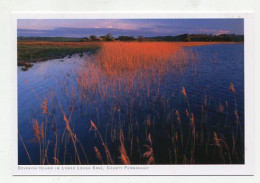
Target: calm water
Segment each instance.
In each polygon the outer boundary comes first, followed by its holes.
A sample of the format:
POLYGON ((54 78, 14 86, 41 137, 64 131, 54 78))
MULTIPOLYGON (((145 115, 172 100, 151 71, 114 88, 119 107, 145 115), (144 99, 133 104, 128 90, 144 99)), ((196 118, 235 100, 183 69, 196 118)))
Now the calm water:
MULTIPOLYGON (((32 120, 37 119, 39 123, 48 120, 48 131, 46 136, 50 140, 47 154, 49 163, 53 163, 53 151, 55 144, 55 137, 54 132, 62 136, 65 128, 61 107, 68 116, 73 107, 73 112, 70 116, 71 126, 80 142, 84 146, 86 157, 83 152, 79 152, 84 158, 83 163, 99 164, 93 146, 103 149, 94 131, 89 131, 91 120, 95 122, 108 146, 115 163, 119 163, 118 141, 112 139, 113 129, 123 125, 127 151, 132 147, 131 156, 134 164, 144 163, 138 151, 144 147, 138 149, 136 145, 131 146, 131 140, 132 136, 129 129, 136 128, 138 122, 139 128, 145 129, 145 121, 149 118, 154 126, 150 132, 154 138, 153 143, 155 151, 155 160, 159 164, 172 163, 167 147, 169 142, 166 131, 175 126, 167 119, 176 118, 174 111, 178 110, 183 120, 183 130, 187 122, 185 110, 188 108, 187 103, 181 92, 183 86, 185 87, 189 100, 190 110, 199 124, 204 125, 207 130, 205 136, 212 137, 213 131, 223 135, 227 142, 232 144, 232 132, 236 131, 234 110, 236 102, 242 137, 236 141, 236 154, 231 157, 233 163, 243 163, 244 145, 243 146, 244 112, 244 44, 218 44, 185 48, 198 53, 200 60, 197 64, 189 64, 182 70, 181 74, 167 73, 163 76, 158 100, 152 102, 144 97, 131 94, 130 98, 124 91, 117 94, 122 98, 119 102, 111 97, 104 100, 97 94, 91 93, 93 100, 89 100, 87 105, 82 104, 83 100, 80 94, 80 88, 77 83, 78 70, 84 66, 89 73, 88 64, 92 64, 95 60, 90 60, 86 52, 83 57, 76 54, 68 57, 37 63, 27 71, 23 71, 18 67, 18 129, 21 134, 30 154, 33 164, 39 164, 39 145, 31 140, 34 139, 32 120), (44 97, 48 98, 48 109, 52 115, 43 115, 41 107, 44 97), (207 108, 206 121, 202 115, 201 108, 206 96, 207 100, 207 108), (217 110, 220 102, 224 107, 228 100, 228 111, 222 114, 217 110), (229 90, 230 82, 233 82, 236 90, 236 96, 229 90), (131 97, 135 97, 139 99, 129 104, 131 97)), ((63 145, 64 141, 60 140, 58 146, 59 162, 66 164, 73 164, 75 157, 72 145, 68 146, 66 153, 63 145)), ((30 164, 22 143, 19 138, 18 150, 19 164, 30 164)), ((205 159, 197 150, 196 163, 218 163, 219 157, 205 159)), ((206 143, 210 153, 218 150, 212 148, 214 142, 211 138, 206 143)), ((141 130, 132 133, 140 137, 139 141, 145 142, 141 134, 146 132, 141 130)), ((154 83, 151 88, 159 87, 154 83)), ((183 134, 189 134, 184 129, 183 134)), ((152 91, 150 95, 156 95, 152 91)))

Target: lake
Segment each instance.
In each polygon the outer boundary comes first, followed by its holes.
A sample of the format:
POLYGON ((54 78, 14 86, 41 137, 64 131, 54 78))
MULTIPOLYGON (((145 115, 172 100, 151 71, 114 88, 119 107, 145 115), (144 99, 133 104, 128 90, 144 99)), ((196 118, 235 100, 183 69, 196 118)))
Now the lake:
POLYGON ((77 54, 60 59, 55 59, 36 63, 25 72, 18 66, 18 131, 18 161, 20 165, 27 164, 185 164, 244 164, 244 44, 240 43, 232 44, 219 44, 199 45, 170 49, 168 44, 175 43, 161 43, 157 46, 143 44, 142 48, 128 44, 115 46, 111 43, 106 45, 96 54, 87 53, 77 54))

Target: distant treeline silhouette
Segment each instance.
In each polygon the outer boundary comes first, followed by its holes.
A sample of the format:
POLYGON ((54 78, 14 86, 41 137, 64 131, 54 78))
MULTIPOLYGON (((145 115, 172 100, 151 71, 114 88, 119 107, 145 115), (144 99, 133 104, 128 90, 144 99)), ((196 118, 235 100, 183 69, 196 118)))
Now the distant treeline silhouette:
POLYGON ((113 37, 112 34, 109 33, 103 36, 90 35, 89 37, 78 38, 62 37, 18 37, 18 41, 44 41, 65 42, 89 42, 93 41, 97 42, 102 41, 140 41, 138 42, 147 41, 168 41, 172 42, 176 41, 181 42, 243 42, 244 40, 244 35, 226 34, 215 35, 211 34, 184 34, 176 36, 166 36, 146 37, 140 36, 136 37, 132 36, 126 36, 122 35, 117 37, 117 38, 113 37))
POLYGON ((244 41, 244 37, 243 35, 227 34, 214 35, 210 34, 181 34, 183 35, 173 36, 161 36, 149 38, 146 38, 147 40, 152 41, 176 41, 195 42, 199 41, 208 42, 242 42, 244 41))

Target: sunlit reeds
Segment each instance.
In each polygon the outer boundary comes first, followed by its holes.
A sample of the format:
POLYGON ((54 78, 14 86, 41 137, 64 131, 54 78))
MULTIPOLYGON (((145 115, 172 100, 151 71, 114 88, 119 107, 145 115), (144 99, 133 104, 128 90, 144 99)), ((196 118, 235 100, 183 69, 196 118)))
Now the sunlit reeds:
POLYGON ((44 98, 44 100, 41 107, 42 107, 43 112, 41 113, 45 114, 48 114, 48 99, 46 98, 44 98))
POLYGON ((103 139, 103 138, 100 132, 97 127, 93 121, 90 121, 91 126, 89 130, 89 131, 92 130, 96 131, 97 132, 99 137, 101 141, 101 143, 105 151, 106 156, 107 164, 113 164, 114 161, 113 161, 109 150, 104 140, 103 139))
POLYGON ((103 164, 104 164, 103 159, 101 155, 101 154, 96 146, 94 146, 94 150, 96 154, 97 159, 103 164))
POLYGON ((229 90, 235 94, 236 92, 233 82, 231 82, 230 85, 229 90))
POLYGON ((146 164, 151 164, 155 163, 154 158, 154 151, 152 141, 150 133, 148 136, 148 142, 150 142, 146 145, 143 146, 147 149, 146 150, 143 154, 143 157, 147 159, 146 162, 146 164))
POLYGON ((76 142, 77 144, 77 139, 76 134, 74 134, 70 126, 70 125, 69 121, 66 115, 63 111, 62 109, 63 115, 63 119, 65 123, 66 128, 68 132, 73 143, 74 148, 76 156, 77 156, 78 163, 81 164, 81 160, 79 155, 77 146, 76 142))
POLYGON ((122 163, 127 165, 131 164, 125 148, 124 143, 124 138, 123 131, 120 131, 120 145, 119 149, 120 153, 120 158, 122 162, 122 163))

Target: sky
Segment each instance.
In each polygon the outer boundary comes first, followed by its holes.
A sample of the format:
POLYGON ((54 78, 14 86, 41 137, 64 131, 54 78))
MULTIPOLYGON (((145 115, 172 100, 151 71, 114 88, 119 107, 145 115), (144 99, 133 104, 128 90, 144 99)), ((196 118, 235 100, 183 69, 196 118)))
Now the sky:
POLYGON ((215 35, 224 34, 235 34, 244 35, 244 24, 243 19, 17 19, 17 32, 18 36, 26 36, 49 37, 84 37, 92 35, 102 36, 110 32, 115 37, 122 35, 129 36, 134 36, 136 37, 140 35, 147 37, 160 36, 174 36, 182 34, 211 34, 215 35))

